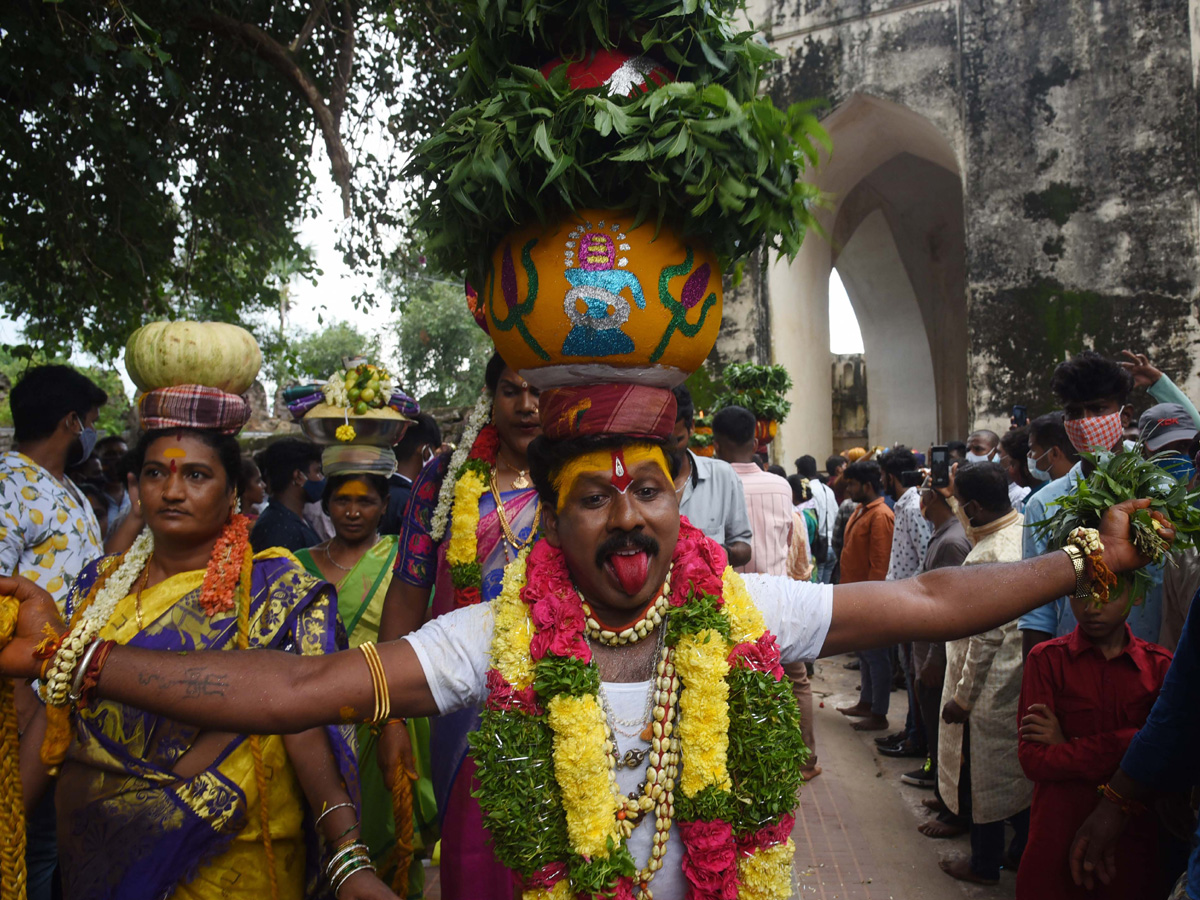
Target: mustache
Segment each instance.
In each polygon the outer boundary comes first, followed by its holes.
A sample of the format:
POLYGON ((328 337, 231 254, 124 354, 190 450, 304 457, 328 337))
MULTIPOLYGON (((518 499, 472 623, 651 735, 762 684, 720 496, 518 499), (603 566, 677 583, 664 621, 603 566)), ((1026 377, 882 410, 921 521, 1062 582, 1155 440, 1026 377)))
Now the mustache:
POLYGON ((609 556, 624 550, 642 550, 652 555, 657 555, 660 549, 658 541, 654 538, 641 532, 629 532, 615 535, 605 540, 597 550, 595 559, 597 568, 601 568, 609 556))

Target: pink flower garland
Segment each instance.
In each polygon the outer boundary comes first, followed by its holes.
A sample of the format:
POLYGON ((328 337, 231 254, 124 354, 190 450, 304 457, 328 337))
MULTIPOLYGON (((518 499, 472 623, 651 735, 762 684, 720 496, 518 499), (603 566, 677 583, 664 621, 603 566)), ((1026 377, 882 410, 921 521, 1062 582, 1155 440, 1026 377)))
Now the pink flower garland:
POLYGON ((685 851, 681 867, 689 885, 687 900, 737 900, 739 886, 735 850, 736 846, 731 825, 723 820, 678 822, 685 851))
POLYGON ((733 648, 728 657, 728 661, 731 667, 741 667, 772 675, 777 682, 782 680, 785 674, 781 664, 780 653, 775 636, 767 630, 757 641, 740 643, 733 648))

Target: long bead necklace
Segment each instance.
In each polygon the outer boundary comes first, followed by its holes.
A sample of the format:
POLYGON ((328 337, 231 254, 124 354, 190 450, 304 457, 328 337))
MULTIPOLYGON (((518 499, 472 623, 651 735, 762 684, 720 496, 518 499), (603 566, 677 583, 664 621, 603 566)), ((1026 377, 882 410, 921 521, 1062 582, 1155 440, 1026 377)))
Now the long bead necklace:
POLYGON ((664 621, 670 605, 672 564, 667 573, 657 595, 639 620, 620 632, 605 629, 595 617, 590 605, 581 592, 576 587, 576 592, 585 616, 585 632, 588 638, 609 646, 614 646, 635 643, 645 638, 659 625, 664 621))

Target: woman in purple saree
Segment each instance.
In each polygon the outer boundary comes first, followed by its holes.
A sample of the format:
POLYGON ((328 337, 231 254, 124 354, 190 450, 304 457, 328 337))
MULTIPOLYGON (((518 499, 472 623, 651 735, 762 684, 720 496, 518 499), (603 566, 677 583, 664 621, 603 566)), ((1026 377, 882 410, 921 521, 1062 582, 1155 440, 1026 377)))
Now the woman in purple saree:
MULTIPOLYGON (((527 476, 526 449, 540 431, 536 391, 494 354, 484 378, 492 398, 491 422, 500 441, 491 468, 492 488, 479 498, 476 557, 481 571, 478 601, 468 592, 465 601, 489 602, 499 596, 504 567, 536 535, 539 516, 538 496, 527 476)), ((431 758, 434 789, 441 818, 441 884, 443 900, 512 900, 514 883, 510 872, 494 859, 477 801, 470 794, 475 789, 474 765, 468 753, 467 736, 478 728, 480 709, 469 709, 432 720, 431 758)), ((379 639, 395 639, 419 626, 428 613, 435 618, 462 605, 465 593, 456 592, 447 558, 450 530, 436 543, 431 534, 440 489, 451 465, 444 454, 430 462, 416 479, 400 537, 400 549, 392 586, 386 599, 379 639)), ((380 753, 385 766, 408 748, 396 749, 404 729, 397 727, 385 730, 380 753)))

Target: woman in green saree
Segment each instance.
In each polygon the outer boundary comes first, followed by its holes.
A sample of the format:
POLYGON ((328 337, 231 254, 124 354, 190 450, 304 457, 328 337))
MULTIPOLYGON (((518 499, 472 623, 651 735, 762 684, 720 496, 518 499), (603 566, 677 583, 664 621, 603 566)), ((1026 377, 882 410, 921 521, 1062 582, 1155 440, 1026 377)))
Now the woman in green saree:
MULTIPOLYGON (((384 598, 391 581, 399 541, 396 535, 380 536, 376 530, 387 507, 388 489, 387 477, 395 463, 390 448, 346 445, 328 448, 322 456, 326 480, 322 504, 333 523, 336 535, 329 540, 295 554, 309 572, 336 586, 338 611, 352 648, 377 639, 384 598)), ((359 766, 363 801, 362 836, 385 881, 393 876, 389 866, 396 841, 390 790, 376 760, 377 735, 368 725, 358 727, 359 766)), ((419 779, 413 784, 413 864, 409 868, 408 897, 417 899, 423 895, 423 868, 417 861, 424 851, 431 850, 437 835, 437 813, 429 770, 429 728, 426 718, 407 720, 419 779)))

